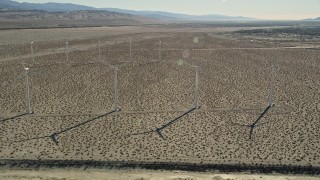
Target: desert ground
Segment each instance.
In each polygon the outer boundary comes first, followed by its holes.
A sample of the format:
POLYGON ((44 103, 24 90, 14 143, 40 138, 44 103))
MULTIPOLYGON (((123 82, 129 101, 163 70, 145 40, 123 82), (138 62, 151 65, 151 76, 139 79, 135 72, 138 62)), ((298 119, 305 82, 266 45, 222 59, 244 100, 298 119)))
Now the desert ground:
POLYGON ((319 42, 294 42, 295 46, 291 46, 289 42, 256 40, 231 36, 230 32, 241 28, 225 28, 226 35, 222 28, 192 28, 144 27, 115 27, 111 28, 46 29, 42 30, 8 30, 0 31, 1 42, 0 49, 0 159, 68 160, 127 161, 152 162, 175 162, 227 164, 288 165, 320 167, 320 102, 320 58, 319 42), (26 76, 28 79, 31 113, 21 116, 26 110, 26 76), (270 108, 253 128, 250 127, 271 103, 270 108), (27 76, 24 67, 29 68, 27 76))
POLYGON ((102 170, 88 169, 84 171, 76 169, 69 169, 66 171, 65 169, 61 169, 49 170, 45 169, 40 171, 22 170, 4 170, 0 171, 0 178, 4 180, 16 180, 20 179, 27 180, 31 179, 34 180, 80 180, 84 179, 99 180, 162 180, 166 179, 167 180, 249 180, 292 180, 319 180, 319 177, 311 176, 301 176, 279 175, 244 174, 232 174, 210 173, 207 172, 203 173, 196 172, 174 171, 165 171, 143 170, 136 169, 134 170, 102 170))

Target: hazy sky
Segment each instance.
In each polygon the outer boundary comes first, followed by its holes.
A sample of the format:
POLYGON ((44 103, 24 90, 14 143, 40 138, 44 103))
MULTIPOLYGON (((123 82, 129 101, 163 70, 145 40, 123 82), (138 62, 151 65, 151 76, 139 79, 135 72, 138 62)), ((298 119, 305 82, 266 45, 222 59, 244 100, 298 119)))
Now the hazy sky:
POLYGON ((41 3, 50 2, 71 3, 91 6, 100 8, 109 7, 136 10, 156 10, 197 15, 210 14, 220 14, 234 16, 243 16, 267 19, 299 19, 320 17, 320 0, 93 0, 95 1, 89 0, 15 0, 19 2, 26 2, 41 3))

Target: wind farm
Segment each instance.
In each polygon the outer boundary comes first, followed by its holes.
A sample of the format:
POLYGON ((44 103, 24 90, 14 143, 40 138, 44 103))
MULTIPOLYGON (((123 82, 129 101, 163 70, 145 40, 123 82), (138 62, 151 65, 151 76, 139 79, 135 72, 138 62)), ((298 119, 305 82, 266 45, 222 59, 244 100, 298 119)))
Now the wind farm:
MULTIPOLYGON (((206 163, 259 165, 282 165, 319 166, 318 152, 317 123, 319 107, 318 99, 319 73, 319 50, 301 47, 294 49, 286 45, 280 46, 269 42, 244 40, 241 43, 235 39, 224 38, 205 29, 197 29, 201 32, 173 32, 166 33, 126 34, 115 37, 103 36, 96 38, 58 40, 43 42, 17 44, 21 54, 1 59, 1 80, 2 84, 1 101, 1 140, 0 158, 5 159, 55 160, 78 160, 175 163, 206 163)), ((11 45, 2 45, 2 54, 7 53, 11 45)))

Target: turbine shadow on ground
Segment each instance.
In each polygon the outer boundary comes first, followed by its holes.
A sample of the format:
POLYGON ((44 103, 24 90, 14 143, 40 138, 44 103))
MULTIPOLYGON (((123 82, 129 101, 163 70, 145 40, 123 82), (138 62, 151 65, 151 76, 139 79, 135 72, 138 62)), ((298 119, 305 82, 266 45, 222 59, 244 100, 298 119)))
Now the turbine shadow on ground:
POLYGON ((3 123, 9 120, 13 120, 20 117, 31 114, 33 113, 29 113, 25 112, 27 113, 22 113, 18 115, 11 117, 3 119, 0 119, 0 123, 3 123))
POLYGON ((94 121, 98 119, 111 114, 115 112, 117 112, 117 110, 114 110, 106 113, 93 118, 86 121, 70 127, 65 129, 58 132, 54 132, 53 134, 45 136, 36 137, 22 140, 18 141, 11 142, 10 144, 15 143, 25 142, 27 141, 40 139, 47 138, 51 138, 52 141, 57 145, 58 145, 57 135, 58 135, 71 130, 86 124, 94 121))
POLYGON ((159 127, 154 130, 147 131, 139 133, 136 133, 128 135, 129 136, 143 135, 156 132, 160 137, 161 138, 164 140, 165 140, 165 137, 162 135, 161 130, 162 130, 170 126, 178 121, 178 120, 187 115, 193 111, 197 109, 197 107, 194 107, 192 108, 169 122, 165 124, 160 127, 159 127))
MULTIPOLYGON (((255 127, 259 126, 257 125, 262 125, 262 124, 258 124, 260 121, 268 112, 272 106, 270 105, 268 105, 260 115, 253 123, 249 125, 245 125, 237 123, 233 123, 233 122, 230 124, 243 127, 247 127, 250 128, 249 137, 249 141, 253 140, 252 139, 252 135, 255 127)), ((266 123, 262 123, 264 124, 266 123)))

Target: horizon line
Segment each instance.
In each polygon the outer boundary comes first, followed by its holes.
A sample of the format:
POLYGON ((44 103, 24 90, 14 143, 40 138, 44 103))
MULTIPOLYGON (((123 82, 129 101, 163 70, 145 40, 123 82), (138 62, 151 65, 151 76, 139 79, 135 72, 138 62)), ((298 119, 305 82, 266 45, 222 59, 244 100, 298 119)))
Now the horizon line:
MULTIPOLYGON (((138 11, 149 12, 160 12, 176 14, 194 16, 202 16, 215 15, 233 17, 238 17, 249 18, 248 20, 252 19, 253 21, 255 20, 276 21, 296 21, 309 19, 311 20, 320 17, 320 13, 319 15, 310 16, 302 18, 266 18, 259 16, 234 15, 222 14, 217 13, 197 14, 185 12, 172 11, 147 9, 132 9, 117 7, 97 7, 94 5, 87 5, 80 3, 72 3, 68 2, 64 3, 48 1, 49 2, 38 3, 26 2, 22 0, 24 2, 20 2, 17 0, 8 0, 11 1, 20 3, 43 4, 51 3, 62 4, 68 4, 84 6, 94 8, 98 10, 109 9, 113 9, 126 10, 140 12, 138 11)), ((68 11, 72 11, 74 10, 70 10, 68 11)), ((123 14, 127 14, 129 13, 125 13, 123 14)), ((240 20, 243 21, 245 20, 240 20)))

